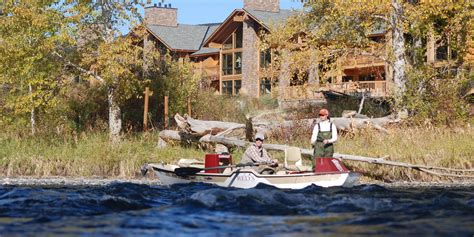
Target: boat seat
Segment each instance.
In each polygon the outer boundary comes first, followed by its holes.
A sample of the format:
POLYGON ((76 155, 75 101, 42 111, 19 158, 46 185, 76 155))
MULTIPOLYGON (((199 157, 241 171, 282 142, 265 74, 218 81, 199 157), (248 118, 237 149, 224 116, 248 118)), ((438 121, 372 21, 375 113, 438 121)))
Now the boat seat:
POLYGON ((222 174, 226 174, 227 175, 232 173, 233 171, 233 169, 231 168, 225 168, 222 173, 222 174))
POLYGON ((287 173, 287 172, 283 170, 280 170, 276 172, 276 175, 286 175, 287 173))
POLYGON ((204 168, 204 164, 203 161, 201 161, 194 159, 187 159, 181 158, 177 163, 178 166, 181 167, 191 167, 200 168, 204 168))
POLYGON ((303 165, 302 159, 301 152, 300 148, 296 147, 290 147, 285 149, 285 159, 284 168, 288 170, 297 171, 301 172, 312 171, 312 167, 303 165))

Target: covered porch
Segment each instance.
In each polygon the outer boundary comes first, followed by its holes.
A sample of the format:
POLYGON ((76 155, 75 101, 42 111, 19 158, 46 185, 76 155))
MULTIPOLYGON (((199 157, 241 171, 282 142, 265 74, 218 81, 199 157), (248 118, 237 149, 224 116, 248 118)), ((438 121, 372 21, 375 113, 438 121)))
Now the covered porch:
POLYGON ((388 94, 387 85, 386 81, 357 81, 353 82, 329 83, 320 85, 314 84, 312 85, 308 84, 299 86, 288 86, 283 88, 283 93, 281 99, 286 100, 295 100, 318 99, 324 99, 320 91, 328 91, 330 90, 352 95, 365 93, 365 95, 372 97, 386 97, 388 94))
POLYGON ((325 83, 308 83, 303 85, 293 86, 286 86, 281 89, 282 95, 280 95, 280 99, 285 100, 295 100, 318 99, 322 99, 323 97, 320 91, 334 91, 351 95, 355 95, 364 93, 366 96, 379 98, 388 96, 389 94, 387 82, 385 75, 385 66, 382 65, 378 66, 374 66, 362 68, 348 68, 343 70, 341 74, 325 83))

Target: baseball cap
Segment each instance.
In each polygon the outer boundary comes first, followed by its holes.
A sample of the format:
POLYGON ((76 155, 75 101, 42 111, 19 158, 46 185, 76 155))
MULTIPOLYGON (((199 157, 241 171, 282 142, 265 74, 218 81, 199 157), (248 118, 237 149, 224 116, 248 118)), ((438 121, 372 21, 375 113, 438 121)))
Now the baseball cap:
POLYGON ((329 114, 328 110, 323 108, 323 110, 322 108, 319 112, 319 115, 329 115, 329 114))
POLYGON ((261 133, 257 133, 255 136, 255 140, 259 139, 263 141, 264 139, 264 135, 261 133))

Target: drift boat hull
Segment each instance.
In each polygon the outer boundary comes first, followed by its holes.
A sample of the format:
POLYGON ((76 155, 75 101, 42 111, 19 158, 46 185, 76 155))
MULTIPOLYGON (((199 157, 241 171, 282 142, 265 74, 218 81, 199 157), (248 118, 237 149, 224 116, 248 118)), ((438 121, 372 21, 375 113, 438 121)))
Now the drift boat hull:
POLYGON ((358 175, 350 171, 328 172, 311 172, 284 174, 274 174, 268 175, 260 174, 251 168, 236 168, 227 170, 223 173, 208 173, 200 172, 192 175, 180 176, 175 173, 174 169, 179 167, 170 165, 150 164, 151 168, 153 169, 160 180, 163 184, 168 185, 183 183, 199 182, 213 184, 224 187, 245 188, 243 189, 253 188, 261 183, 284 189, 302 189, 309 186, 314 185, 322 187, 333 187, 337 186, 352 187, 357 181, 358 175))

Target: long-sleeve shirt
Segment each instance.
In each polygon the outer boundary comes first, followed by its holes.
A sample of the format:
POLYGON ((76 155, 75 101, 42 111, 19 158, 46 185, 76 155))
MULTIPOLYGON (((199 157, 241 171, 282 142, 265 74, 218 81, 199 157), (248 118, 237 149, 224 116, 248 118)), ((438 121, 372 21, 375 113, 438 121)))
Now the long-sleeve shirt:
MULTIPOLYGON (((320 126, 321 132, 327 132, 331 131, 330 127, 332 123, 332 135, 331 139, 328 140, 329 143, 333 143, 337 141, 337 130, 335 125, 328 120, 323 121, 319 122, 320 126)), ((316 141, 318 136, 319 131, 318 128, 318 124, 315 124, 311 138, 311 144, 315 144, 316 141)))
POLYGON ((258 147, 254 144, 247 148, 240 162, 240 163, 244 164, 249 163, 270 163, 273 161, 272 160, 266 150, 262 147, 258 147))

